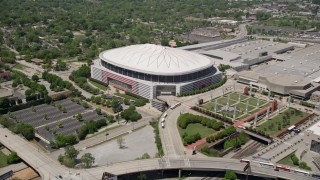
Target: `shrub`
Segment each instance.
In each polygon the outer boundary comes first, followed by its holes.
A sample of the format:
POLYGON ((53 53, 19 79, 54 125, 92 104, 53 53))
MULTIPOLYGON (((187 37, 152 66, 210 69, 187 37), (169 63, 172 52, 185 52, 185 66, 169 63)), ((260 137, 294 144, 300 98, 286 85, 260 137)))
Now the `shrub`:
POLYGON ((12 164, 20 162, 20 158, 17 154, 17 153, 13 151, 13 152, 10 153, 7 157, 7 162, 8 164, 12 164))
POLYGON ((216 120, 210 119, 206 117, 197 115, 189 114, 191 113, 187 113, 179 116, 178 121, 178 125, 183 129, 185 129, 189 124, 194 123, 199 123, 210 128, 215 129, 213 130, 218 130, 222 128, 224 124, 221 122, 217 122, 216 120))
POLYGON ((206 140, 208 143, 213 142, 216 140, 226 137, 236 132, 236 128, 232 126, 229 127, 224 130, 213 136, 207 137, 206 140))

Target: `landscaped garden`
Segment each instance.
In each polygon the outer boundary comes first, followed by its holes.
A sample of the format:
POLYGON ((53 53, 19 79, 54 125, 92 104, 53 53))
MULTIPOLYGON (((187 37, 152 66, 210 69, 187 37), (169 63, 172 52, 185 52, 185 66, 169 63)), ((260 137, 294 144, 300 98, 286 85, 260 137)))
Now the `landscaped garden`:
POLYGON ((216 121, 217 120, 212 119, 202 116, 185 113, 187 114, 182 114, 178 119, 178 123, 179 131, 183 141, 184 145, 193 144, 191 143, 195 142, 200 139, 208 136, 219 130, 224 127, 224 123, 216 121))
POLYGON ((274 117, 262 124, 257 127, 256 130, 259 132, 264 132, 264 134, 270 136, 274 135, 278 132, 286 128, 287 128, 307 115, 309 115, 306 113, 293 108, 289 108, 283 112, 280 113, 274 117))
POLYGON ((246 112, 248 116, 249 115, 254 113, 258 111, 262 108, 266 107, 270 105, 267 101, 242 94, 237 92, 233 92, 233 93, 226 94, 210 101, 203 104, 201 107, 212 112, 214 112, 230 118, 233 118, 234 110, 235 112, 236 119, 239 119, 246 116, 246 112), (246 106, 248 109, 247 113, 246 111, 246 106), (217 102, 216 106, 215 102, 217 102), (246 105, 248 102, 248 106, 246 105))

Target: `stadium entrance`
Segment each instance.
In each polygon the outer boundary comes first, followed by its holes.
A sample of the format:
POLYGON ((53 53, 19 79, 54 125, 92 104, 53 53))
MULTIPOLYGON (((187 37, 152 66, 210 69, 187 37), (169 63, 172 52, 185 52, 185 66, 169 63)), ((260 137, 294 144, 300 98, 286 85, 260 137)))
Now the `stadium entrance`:
POLYGON ((156 86, 156 94, 157 96, 164 95, 176 95, 176 86, 172 85, 171 86, 167 85, 169 86, 159 85, 161 86, 156 86))

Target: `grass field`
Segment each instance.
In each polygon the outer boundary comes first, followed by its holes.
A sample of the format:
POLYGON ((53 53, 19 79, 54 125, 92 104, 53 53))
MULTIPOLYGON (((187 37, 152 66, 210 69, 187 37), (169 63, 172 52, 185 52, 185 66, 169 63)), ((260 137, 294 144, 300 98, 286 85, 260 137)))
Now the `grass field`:
POLYGON ((91 84, 98 88, 102 90, 107 90, 108 89, 107 86, 101 84, 91 80, 88 80, 91 84))
MULTIPOLYGON (((249 96, 244 95, 239 93, 234 92, 230 94, 229 95, 230 95, 230 99, 237 101, 238 101, 239 95, 241 96, 241 100, 248 98, 249 96)), ((225 97, 229 96, 227 95, 225 95, 225 97)))
POLYGON ((203 124, 196 123, 194 124, 189 124, 186 129, 183 129, 179 127, 179 132, 181 136, 185 133, 189 134, 187 135, 192 135, 198 133, 200 134, 202 138, 206 137, 214 133, 215 131, 212 129, 202 125, 203 124))
POLYGON ((8 165, 7 162, 7 157, 1 150, 0 152, 0 168, 8 165))
POLYGON ((293 161, 292 161, 290 156, 294 153, 294 152, 290 154, 284 158, 277 162, 277 163, 290 166, 297 166, 293 164, 293 161))
POLYGON ((307 113, 298 110, 292 109, 294 108, 290 108, 286 110, 278 115, 277 115, 271 119, 260 125, 256 129, 259 131, 263 131, 267 134, 265 135, 273 135, 285 128, 286 128, 293 124, 297 121, 301 119, 303 117, 307 115, 307 113), (282 118, 286 116, 286 113, 291 115, 290 116, 288 119, 287 117, 289 124, 284 122, 286 121, 282 118), (280 127, 279 125, 280 123, 280 127))

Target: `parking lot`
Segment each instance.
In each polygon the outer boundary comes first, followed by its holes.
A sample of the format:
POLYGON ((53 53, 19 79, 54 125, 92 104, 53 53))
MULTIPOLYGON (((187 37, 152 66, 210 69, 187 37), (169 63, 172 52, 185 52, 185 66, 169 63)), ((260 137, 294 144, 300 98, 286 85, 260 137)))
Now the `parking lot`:
POLYGON ((81 105, 74 102, 68 99, 57 101, 53 105, 44 104, 26 109, 14 112, 9 116, 8 114, 3 115, 8 119, 14 122, 18 122, 27 123, 33 126, 38 134, 48 141, 54 140, 56 135, 60 134, 67 135, 72 134, 76 134, 77 130, 81 127, 86 120, 90 121, 91 120, 96 121, 105 118, 102 116, 97 114, 92 107, 85 108, 81 105), (81 113, 83 121, 79 121, 73 117, 78 114, 81 113), (59 107, 63 107, 65 110, 65 112, 59 109, 59 107))

